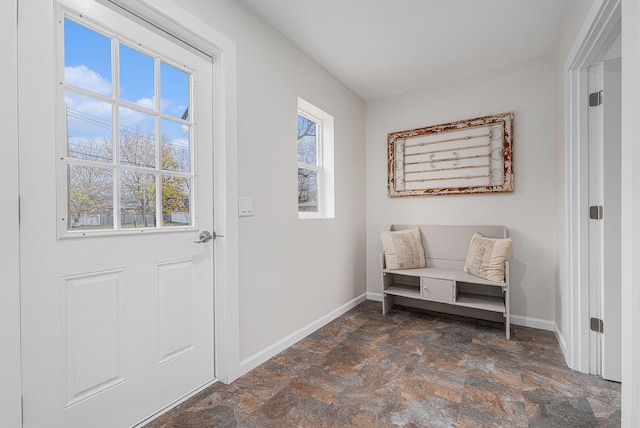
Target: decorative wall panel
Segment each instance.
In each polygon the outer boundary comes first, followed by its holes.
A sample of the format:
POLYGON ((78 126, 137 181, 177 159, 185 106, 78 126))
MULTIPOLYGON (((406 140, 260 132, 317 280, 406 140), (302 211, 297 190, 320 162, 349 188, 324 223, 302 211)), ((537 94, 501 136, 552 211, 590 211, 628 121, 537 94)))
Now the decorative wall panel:
POLYGON ((476 193, 513 192, 512 148, 513 144, 513 112, 506 113, 388 134, 388 197, 476 193))

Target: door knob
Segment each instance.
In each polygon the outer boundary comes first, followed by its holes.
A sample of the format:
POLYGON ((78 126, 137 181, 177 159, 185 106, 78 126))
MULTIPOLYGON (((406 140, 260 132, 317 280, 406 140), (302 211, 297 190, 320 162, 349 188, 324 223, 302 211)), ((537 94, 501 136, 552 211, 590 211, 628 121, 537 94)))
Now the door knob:
POLYGON ((214 230, 213 234, 207 231, 202 231, 199 236, 199 240, 195 241, 192 242, 197 243, 205 243, 213 239, 215 240, 218 237, 223 237, 223 235, 217 235, 214 230))

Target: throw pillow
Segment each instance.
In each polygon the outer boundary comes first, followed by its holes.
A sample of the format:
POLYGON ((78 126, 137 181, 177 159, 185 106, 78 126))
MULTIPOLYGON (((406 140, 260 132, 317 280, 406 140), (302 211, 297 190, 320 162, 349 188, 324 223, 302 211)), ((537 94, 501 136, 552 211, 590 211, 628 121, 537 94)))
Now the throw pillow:
POLYGON ((491 281, 500 282, 504 282, 505 273, 504 270, 504 263, 510 256, 512 248, 512 242, 511 238, 503 239, 497 239, 485 237, 476 231, 471 239, 463 271, 468 273, 491 281))
POLYGON ((386 269, 401 269, 420 268, 425 267, 425 256, 421 241, 421 234, 419 228, 410 229, 395 231, 385 231, 381 232, 381 237, 385 258, 386 269))

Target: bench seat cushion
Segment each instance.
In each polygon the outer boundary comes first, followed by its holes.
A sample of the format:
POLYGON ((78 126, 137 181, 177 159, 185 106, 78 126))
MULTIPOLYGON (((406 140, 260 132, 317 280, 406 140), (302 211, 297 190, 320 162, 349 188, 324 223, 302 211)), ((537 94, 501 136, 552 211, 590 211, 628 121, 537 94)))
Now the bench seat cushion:
POLYGON ((421 240, 420 228, 413 228, 399 231, 385 231, 381 232, 381 237, 385 258, 385 263, 388 268, 397 269, 404 269, 421 268, 426 266, 424 250, 421 240))
POLYGON ((479 233, 475 232, 471 238, 463 271, 470 274, 489 280, 497 282, 503 282, 505 277, 504 264, 511 254, 512 244, 511 238, 502 239, 488 238, 479 233))

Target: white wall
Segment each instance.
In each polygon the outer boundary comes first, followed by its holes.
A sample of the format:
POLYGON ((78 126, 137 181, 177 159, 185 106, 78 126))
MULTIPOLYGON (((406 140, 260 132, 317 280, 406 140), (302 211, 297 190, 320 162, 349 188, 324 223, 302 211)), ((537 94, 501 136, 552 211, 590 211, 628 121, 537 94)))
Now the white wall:
POLYGON ((2 163, 0 170, 0 195, 2 195, 3 205, 0 211, 0 223, 3 227, 2 236, 0 240, 0 339, 0 404, 0 426, 20 427, 21 419, 20 324, 18 247, 18 217, 17 110, 17 51, 16 2, 3 5, 0 15, 0 49, 3 59, 3 67, 0 67, 0 115, 2 119, 3 142, 0 146, 0 156, 2 163))
POLYGON ((555 277, 555 258, 553 224, 554 185, 553 179, 552 113, 550 108, 552 97, 552 56, 543 56, 457 79, 367 103, 366 121, 367 125, 367 287, 369 292, 381 293, 379 231, 388 229, 391 223, 436 224, 487 224, 506 225, 514 241, 511 268, 511 302, 513 315, 548 321, 554 321, 555 277), (387 133, 499 113, 514 111, 514 193, 501 194, 427 196, 391 199, 387 197, 386 142, 387 133))
POLYGON ((246 360, 280 340, 313 322, 365 292, 365 235, 364 102, 281 35, 259 19, 240 2, 231 0, 202 1, 185 0, 178 3, 235 42, 237 47, 239 196, 254 198, 254 217, 239 218, 240 358, 246 360), (297 97, 301 97, 335 117, 335 219, 315 220, 298 220, 297 215, 297 183, 296 120, 297 97))

